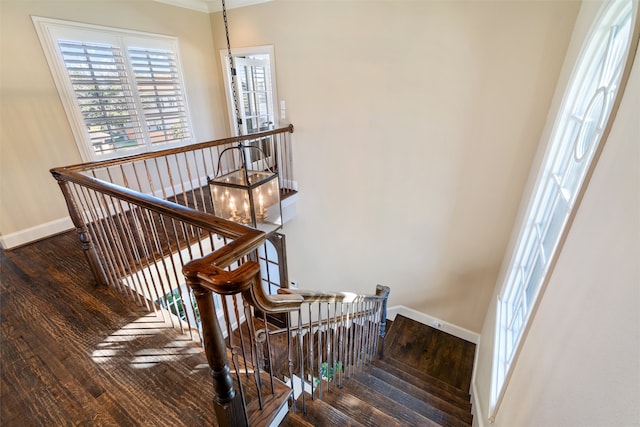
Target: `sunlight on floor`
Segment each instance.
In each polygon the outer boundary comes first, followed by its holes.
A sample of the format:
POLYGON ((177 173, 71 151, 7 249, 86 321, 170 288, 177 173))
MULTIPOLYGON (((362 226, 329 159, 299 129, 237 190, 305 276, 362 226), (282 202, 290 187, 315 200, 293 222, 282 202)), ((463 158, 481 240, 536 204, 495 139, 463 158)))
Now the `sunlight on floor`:
MULTIPOLYGON (((167 362, 174 362, 185 358, 202 356, 204 362, 204 353, 197 340, 192 340, 189 332, 182 333, 171 325, 176 323, 176 317, 165 311, 157 311, 136 319, 103 339, 96 347, 91 356, 95 363, 119 365, 126 364, 135 369, 149 369, 167 362)), ((193 371, 209 368, 206 363, 198 363, 197 359, 194 359, 193 371)))

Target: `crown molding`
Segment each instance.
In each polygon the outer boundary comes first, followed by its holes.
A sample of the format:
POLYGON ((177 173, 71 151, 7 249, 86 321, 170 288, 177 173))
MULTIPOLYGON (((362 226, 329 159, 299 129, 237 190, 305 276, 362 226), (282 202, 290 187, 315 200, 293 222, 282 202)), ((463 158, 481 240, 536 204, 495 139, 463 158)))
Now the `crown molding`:
MULTIPOLYGON (((273 1, 271 0, 226 0, 226 8, 231 9, 249 6, 253 5, 273 1)), ((221 0, 206 0, 210 13, 222 11, 222 7, 221 0)))
MULTIPOLYGON (((218 12, 222 10, 221 0, 155 0, 155 1, 201 12, 210 13, 218 12)), ((249 6, 256 4, 267 2, 272 0, 226 0, 226 8, 231 9, 249 6)))

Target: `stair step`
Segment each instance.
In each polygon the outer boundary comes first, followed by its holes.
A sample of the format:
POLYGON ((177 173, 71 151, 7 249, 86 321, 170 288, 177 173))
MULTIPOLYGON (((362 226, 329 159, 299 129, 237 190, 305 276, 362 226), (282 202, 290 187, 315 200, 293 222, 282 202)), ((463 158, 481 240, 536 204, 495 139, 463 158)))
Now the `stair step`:
POLYGON ((333 392, 323 394, 323 400, 338 410, 366 426, 375 427, 383 426, 388 427, 400 427, 405 425, 398 420, 378 409, 378 401, 370 401, 366 402, 343 389, 334 389, 333 392))
MULTIPOLYGON (((286 384, 277 378, 271 376, 263 370, 260 371, 260 391, 262 402, 262 409, 260 409, 260 400, 258 396, 258 389, 256 386, 255 370, 250 363, 246 363, 242 357, 237 357, 238 376, 232 364, 231 375, 236 392, 239 393, 238 378, 240 378, 247 406, 246 409, 250 426, 269 426, 280 410, 288 404, 292 391, 286 384), (273 381, 273 392, 272 389, 272 379, 273 381), (249 375, 245 374, 248 370, 249 375)), ((231 350, 227 348, 227 356, 230 363, 234 359, 231 350)))
MULTIPOLYGON (((414 411, 435 422, 443 426, 458 427, 468 426, 472 423, 461 420, 455 416, 433 406, 413 396, 402 389, 388 383, 366 372, 362 372, 349 379, 349 384, 358 383, 362 387, 366 387, 377 391, 396 403, 414 411)), ((411 385, 405 382, 407 388, 411 385)))
MULTIPOLYGON (((316 427, 346 426, 363 427, 361 423, 322 400, 318 399, 311 400, 310 395, 306 394, 306 413, 303 413, 301 398, 300 396, 296 402, 296 414, 290 412, 285 418, 286 422, 292 421, 295 422, 299 419, 303 420, 305 426, 310 425, 316 427), (289 418, 295 418, 288 421, 289 418)), ((283 424, 280 425, 297 425, 295 424, 283 424)))
POLYGON ((371 375, 405 392, 427 404, 446 413, 454 416, 465 423, 471 424, 472 420, 472 416, 470 412, 470 403, 468 408, 463 408, 439 396, 400 378, 376 366, 370 365, 365 370, 371 375))
POLYGON ((438 379, 420 371, 401 362, 389 357, 385 357, 385 359, 373 359, 372 365, 392 374, 397 377, 423 390, 440 397, 445 400, 458 406, 466 411, 471 411, 470 394, 465 392, 438 379))
POLYGON ((269 426, 275 415, 279 413, 280 409, 286 405, 293 391, 281 381, 274 377, 274 391, 272 394, 270 379, 267 374, 261 372, 261 380, 262 384, 260 388, 262 400, 262 409, 260 409, 257 391, 253 377, 247 378, 243 375, 241 375, 245 397, 247 401, 247 412, 249 419, 249 425, 254 426, 269 426))
POLYGON ((449 393, 457 396, 464 401, 470 401, 470 395, 467 390, 463 390, 427 373, 417 369, 399 360, 394 357, 385 355, 384 359, 374 359, 374 364, 383 364, 390 365, 413 376, 427 383, 432 384, 449 393))
POLYGON ((385 357, 389 356, 405 364, 439 379, 450 385, 469 393, 475 349, 474 344, 440 330, 410 319, 401 315, 397 315, 387 336, 384 349, 385 357))
POLYGON ((357 397, 361 400, 370 403, 372 407, 376 407, 379 410, 393 417, 404 425, 426 427, 441 427, 440 424, 404 406, 400 403, 377 391, 366 386, 352 378, 345 381, 343 387, 339 392, 347 392, 357 397))
POLYGON ((303 415, 301 411, 295 413, 289 412, 282 422, 281 421, 280 427, 314 427, 314 425, 304 419, 302 416, 303 415))

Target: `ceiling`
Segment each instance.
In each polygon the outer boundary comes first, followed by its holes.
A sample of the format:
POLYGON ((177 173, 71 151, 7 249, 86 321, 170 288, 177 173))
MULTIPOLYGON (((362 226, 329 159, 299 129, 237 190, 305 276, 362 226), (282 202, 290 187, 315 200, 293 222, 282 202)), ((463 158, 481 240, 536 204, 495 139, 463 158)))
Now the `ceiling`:
MULTIPOLYGON (((156 1, 203 12, 217 12, 222 10, 222 0, 154 0, 156 1)), ((254 4, 263 3, 272 0, 225 0, 227 10, 230 9, 253 5, 254 4)))

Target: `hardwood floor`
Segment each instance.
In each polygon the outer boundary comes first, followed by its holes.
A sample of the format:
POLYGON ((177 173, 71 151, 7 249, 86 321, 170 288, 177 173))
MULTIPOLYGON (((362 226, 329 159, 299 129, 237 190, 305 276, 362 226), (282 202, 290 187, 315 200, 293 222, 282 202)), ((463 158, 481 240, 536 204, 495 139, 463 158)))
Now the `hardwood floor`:
MULTIPOLYGON (((110 425, 119 426, 184 426, 217 425, 212 405, 213 391, 206 360, 199 345, 188 336, 173 328, 160 314, 150 313, 106 287, 95 286, 74 231, 0 254, 0 425, 7 426, 110 425)), ((324 426, 341 425, 364 425, 467 426, 471 424, 468 392, 475 346, 441 332, 398 316, 389 330, 384 360, 377 360, 325 401, 316 400, 309 406, 317 406, 317 412, 308 412, 305 420, 300 412, 287 417, 282 425, 324 426)))
POLYGON ((475 344, 466 341, 441 331, 421 324, 403 316, 397 316, 386 340, 385 352, 391 357, 415 369, 438 379, 460 390, 469 391, 471 383, 474 356, 475 352, 475 344))
POLYGON ((94 284, 74 232, 70 232, 33 244, 0 254, 1 276, 0 299, 0 423, 5 426, 110 425, 130 425, 179 426, 216 425, 212 404, 213 390, 205 359, 199 346, 155 314, 150 314, 106 288, 94 284))

